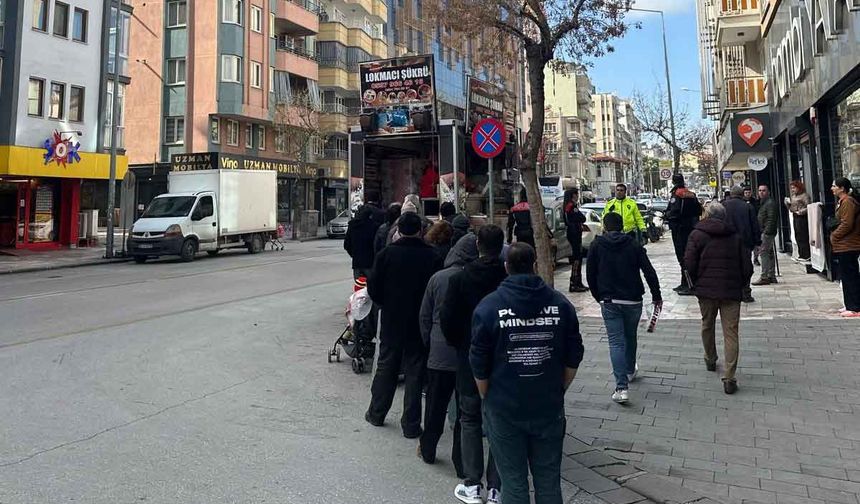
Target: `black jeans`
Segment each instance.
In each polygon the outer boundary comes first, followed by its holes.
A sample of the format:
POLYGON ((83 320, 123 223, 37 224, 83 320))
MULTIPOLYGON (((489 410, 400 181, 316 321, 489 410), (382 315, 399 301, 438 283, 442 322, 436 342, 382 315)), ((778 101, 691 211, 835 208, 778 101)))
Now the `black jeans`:
MULTIPOLYGON (((482 402, 475 383, 471 368, 468 364, 467 357, 463 351, 458 351, 460 363, 457 373, 457 390, 459 397, 459 406, 461 430, 461 447, 464 484, 468 486, 481 485, 484 468, 483 433, 482 402)), ((496 466, 492 450, 490 448, 487 463, 486 470, 487 488, 501 489, 501 482, 496 466)))
MULTIPOLYGON (((456 372, 427 369, 428 383, 425 402, 424 423, 424 430, 420 440, 422 456, 428 462, 435 460, 438 442, 443 432, 449 403, 451 398, 455 391, 456 381, 456 372)), ((454 427, 453 438, 452 461, 458 475, 463 475, 460 442, 461 431, 458 411, 454 427)))
POLYGON ((860 252, 856 251, 835 254, 838 260, 838 269, 842 286, 845 308, 851 311, 860 312, 860 272, 858 272, 858 256, 860 256, 860 252))
POLYGON ((484 415, 491 448, 497 455, 499 473, 504 483, 503 498, 504 504, 529 504, 529 490, 528 475, 531 471, 535 492, 534 504, 562 504, 560 467, 562 458, 562 448, 566 426, 566 421, 563 412, 547 419, 520 421, 511 419, 489 408, 485 408, 484 415))
POLYGON ((519 229, 515 230, 516 241, 519 242, 527 243, 534 248, 535 246, 534 231, 530 228, 521 230, 519 229))
POLYGON ((422 391, 426 366, 426 357, 425 348, 418 334, 414 335, 384 335, 380 340, 377 368, 371 388, 372 397, 368 413, 375 422, 383 422, 391 407, 397 386, 397 382, 402 362, 405 370, 404 408, 400 423, 404 433, 411 436, 421 432, 422 391))
POLYGON ((681 285, 685 287, 689 287, 685 272, 684 261, 684 257, 689 237, 692 231, 692 227, 682 226, 676 226, 671 229, 673 244, 677 260, 681 268, 681 285))

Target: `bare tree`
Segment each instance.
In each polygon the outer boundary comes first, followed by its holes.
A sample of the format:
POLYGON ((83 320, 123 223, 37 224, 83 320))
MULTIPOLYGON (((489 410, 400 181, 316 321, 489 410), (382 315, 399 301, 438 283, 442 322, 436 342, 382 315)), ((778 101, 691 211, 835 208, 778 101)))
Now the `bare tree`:
POLYGON ((446 33, 453 33, 456 41, 468 40, 471 51, 470 58, 490 71, 504 65, 512 67, 524 54, 531 97, 532 118, 522 149, 521 173, 527 193, 538 256, 538 273, 549 285, 553 285, 553 259, 551 255, 551 245, 538 184, 537 169, 545 119, 544 68, 556 58, 580 62, 612 51, 611 40, 624 35, 628 28, 623 19, 631 6, 633 0, 429 0, 425 6, 432 19, 437 19, 446 33))

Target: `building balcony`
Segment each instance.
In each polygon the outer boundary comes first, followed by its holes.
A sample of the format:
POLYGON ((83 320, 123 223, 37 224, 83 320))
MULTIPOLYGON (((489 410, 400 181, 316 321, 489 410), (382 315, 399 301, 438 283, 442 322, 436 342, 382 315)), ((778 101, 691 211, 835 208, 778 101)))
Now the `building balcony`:
POLYGON ((346 158, 342 159, 320 159, 318 162, 318 166, 325 171, 327 178, 347 179, 349 175, 349 171, 348 162, 346 158))
POLYGON ((348 151, 345 149, 329 148, 325 148, 321 159, 326 160, 348 160, 348 151))
POLYGON ((720 3, 717 8, 716 44, 720 47, 735 46, 758 40, 761 36, 760 15, 760 0, 719 0, 720 3))
MULTIPOLYGON (((369 32, 377 33, 375 31, 357 27, 350 27, 343 23, 339 22, 325 22, 321 24, 318 39, 320 41, 333 41, 338 42, 346 46, 350 46, 359 48, 370 54, 374 51, 373 41, 374 37, 369 32)), ((383 40, 382 35, 380 30, 376 39, 383 40)))
POLYGON ((387 42, 383 39, 378 39, 374 38, 372 41, 372 49, 371 53, 374 57, 382 59, 387 57, 388 50, 387 42))
POLYGON ((284 42, 284 40, 279 38, 275 58, 275 66, 276 70, 287 71, 293 74, 314 80, 319 80, 319 73, 318 64, 315 57, 312 52, 301 46, 294 46, 284 42))
POLYGON ((387 5, 384 0, 372 0, 372 10, 371 15, 377 19, 381 23, 387 23, 388 18, 387 5))
POLYGON ((277 8, 275 12, 275 28, 280 33, 285 33, 296 36, 304 36, 318 34, 320 26, 320 20, 319 16, 320 10, 319 4, 314 0, 277 0, 277 8))
POLYGON ((731 110, 744 109, 767 105, 768 103, 766 78, 762 76, 748 76, 746 77, 726 79, 724 88, 721 94, 721 103, 723 110, 731 110))
POLYGON ((577 98, 577 103, 582 104, 592 104, 592 94, 590 89, 584 89, 578 87, 576 92, 577 98))
POLYGON ((358 64, 348 64, 340 60, 320 60, 319 71, 319 86, 324 89, 338 89, 348 91, 359 92, 360 86, 358 68, 358 64))

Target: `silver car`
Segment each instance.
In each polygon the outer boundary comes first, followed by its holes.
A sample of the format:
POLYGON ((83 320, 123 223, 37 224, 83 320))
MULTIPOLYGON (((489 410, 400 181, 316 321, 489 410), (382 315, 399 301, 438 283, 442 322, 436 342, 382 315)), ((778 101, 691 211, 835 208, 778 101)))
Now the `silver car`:
MULTIPOLYGON (((560 262, 570 257, 572 251, 571 246, 566 237, 566 230, 567 226, 564 218, 562 202, 558 201, 545 208, 547 223, 553 235, 552 243, 553 253, 556 262, 560 262)), ((603 228, 599 213, 591 209, 580 207, 581 210, 585 217, 586 221, 583 225, 582 234, 582 247, 585 254, 596 236, 602 234, 603 228)))
POLYGON ((348 209, 343 211, 339 214, 327 224, 327 234, 328 238, 341 238, 345 237, 347 230, 349 221, 352 219, 351 211, 348 209))

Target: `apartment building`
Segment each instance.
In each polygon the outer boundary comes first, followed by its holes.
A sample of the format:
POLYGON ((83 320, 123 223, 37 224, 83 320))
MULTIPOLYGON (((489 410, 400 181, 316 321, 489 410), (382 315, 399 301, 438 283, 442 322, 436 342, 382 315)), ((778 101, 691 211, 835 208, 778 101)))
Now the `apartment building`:
POLYGON ((598 93, 592 95, 595 127, 595 135, 593 140, 595 152, 591 159, 594 165, 593 190, 596 197, 608 197, 613 193, 615 183, 630 183, 632 194, 643 186, 641 164, 642 156, 641 137, 642 131, 641 124, 635 115, 632 105, 627 101, 611 93, 598 93))
MULTIPOLYGON (((166 176, 176 155, 198 156, 214 167, 237 160, 259 161, 278 172, 278 221, 288 226, 303 220, 307 210, 321 207, 327 179, 346 178, 344 173, 319 172, 316 160, 323 147, 312 138, 318 134, 318 111, 321 105, 315 36, 320 32, 319 6, 311 0, 220 0, 209 2, 189 2, 185 0, 136 0, 130 51, 130 73, 139 86, 128 92, 127 149, 133 168, 147 183, 138 186, 139 209, 155 195, 166 190, 166 176)), ((202 168, 207 163, 195 163, 202 168)))
POLYGON ((542 174, 546 176, 560 176, 563 180, 563 184, 578 187, 589 187, 589 180, 593 180, 595 172, 591 159, 595 152, 594 140, 594 116, 592 112, 592 95, 595 89, 584 67, 569 63, 563 70, 546 67, 545 72, 545 88, 546 104, 542 174))
POLYGON ((125 2, 97 0, 0 0, 0 111, 0 247, 49 249, 77 245, 98 230, 80 226, 82 211, 101 210, 99 219, 90 226, 94 228, 104 221, 109 175, 114 77, 116 73, 119 104, 116 173, 120 180, 125 174, 128 162, 123 154, 125 105, 123 99, 130 83, 128 51, 129 29, 132 6, 125 2))

